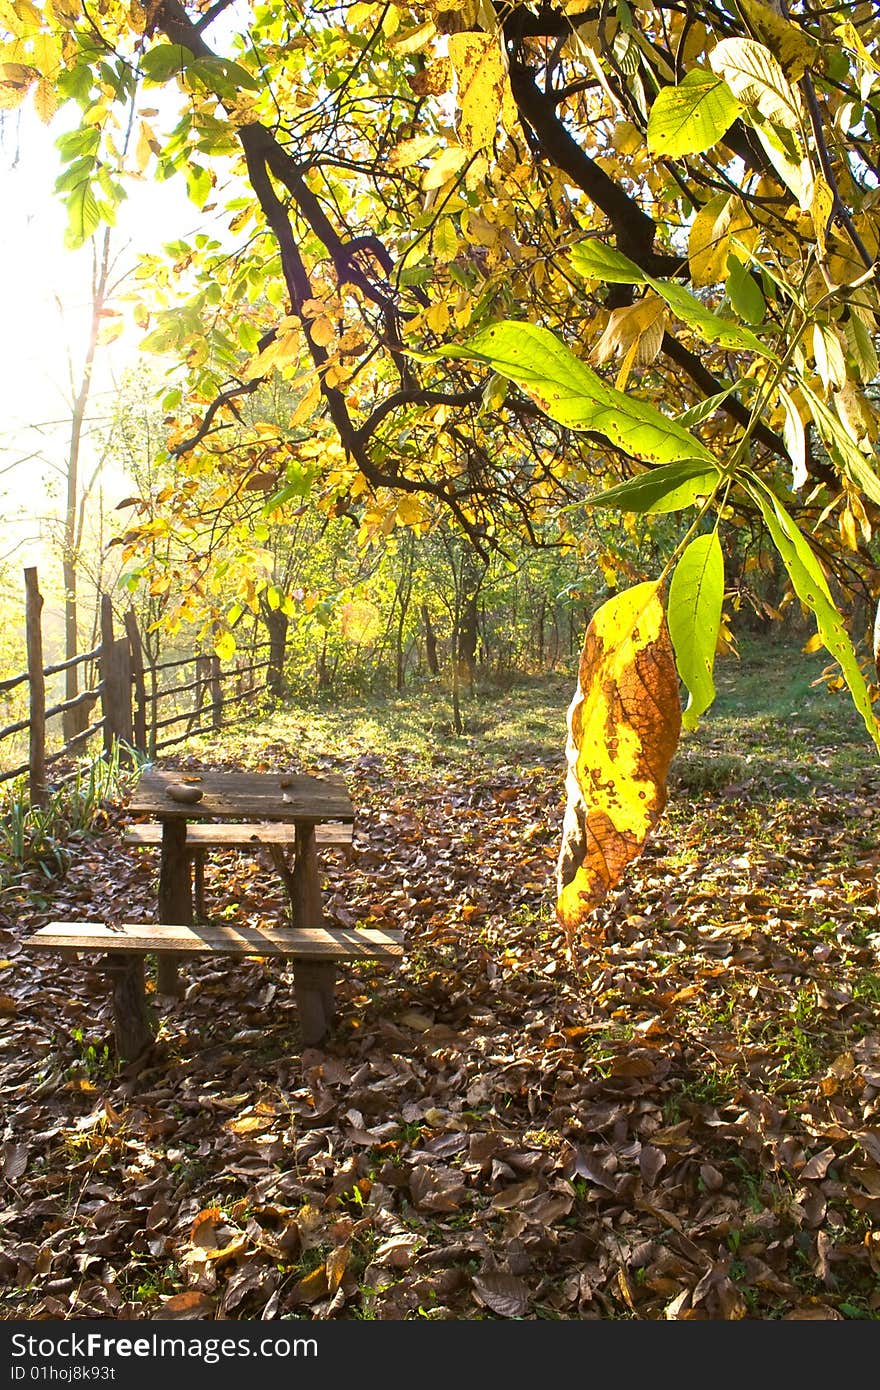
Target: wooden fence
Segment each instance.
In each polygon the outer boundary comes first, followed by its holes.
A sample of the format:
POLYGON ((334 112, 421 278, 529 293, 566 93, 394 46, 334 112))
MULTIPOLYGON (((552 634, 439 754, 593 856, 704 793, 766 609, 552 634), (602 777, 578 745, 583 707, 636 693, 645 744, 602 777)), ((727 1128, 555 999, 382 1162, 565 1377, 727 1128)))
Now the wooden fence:
MULTIPOLYGON (((0 697, 28 683, 28 713, 0 730, 0 742, 28 730, 28 759, 0 773, 0 783, 27 774, 30 802, 44 805, 48 795, 48 768, 78 752, 92 738, 102 733, 104 751, 109 753, 117 741, 151 756, 189 737, 218 730, 241 720, 228 718, 230 708, 254 696, 257 673, 269 667, 269 659, 249 660, 223 670, 217 655, 197 653, 165 662, 149 660, 132 609, 124 615, 124 636, 115 634, 111 601, 105 594, 100 601, 100 643, 93 649, 56 664, 43 665, 42 601, 36 568, 25 569, 27 670, 0 681, 0 697), (46 679, 76 666, 84 666, 91 683, 74 697, 46 707, 46 679), (101 716, 79 729, 57 749, 48 754, 46 727, 49 720, 84 710, 86 720, 100 701, 101 716), (177 679, 187 665, 194 668, 192 679, 177 679), (181 709, 181 697, 192 696, 191 703, 181 709), (169 685, 163 673, 174 671, 169 685), (174 726, 183 724, 183 731, 172 732, 174 726)), ((268 646, 268 641, 253 648, 254 655, 268 646)))

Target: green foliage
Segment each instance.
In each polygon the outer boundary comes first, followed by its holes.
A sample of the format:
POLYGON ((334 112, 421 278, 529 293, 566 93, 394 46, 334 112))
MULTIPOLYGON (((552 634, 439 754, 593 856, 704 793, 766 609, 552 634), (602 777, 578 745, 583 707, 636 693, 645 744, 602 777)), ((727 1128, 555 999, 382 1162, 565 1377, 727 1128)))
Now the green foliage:
POLYGON ((0 814, 0 884, 8 884, 34 874, 49 880, 65 875, 70 861, 71 845, 97 826, 106 808, 115 799, 138 762, 138 753, 126 747, 125 752, 130 761, 130 767, 122 766, 120 746, 115 743, 110 757, 99 756, 77 766, 73 775, 49 795, 46 806, 30 804, 24 777, 7 784, 4 808, 0 814))
POLYGON ((670 582, 667 609, 667 619, 679 674, 690 694, 682 719, 684 728, 695 728, 699 717, 713 702, 715 691, 712 675, 721 620, 724 589, 724 562, 717 531, 696 538, 688 544, 677 563, 670 582))

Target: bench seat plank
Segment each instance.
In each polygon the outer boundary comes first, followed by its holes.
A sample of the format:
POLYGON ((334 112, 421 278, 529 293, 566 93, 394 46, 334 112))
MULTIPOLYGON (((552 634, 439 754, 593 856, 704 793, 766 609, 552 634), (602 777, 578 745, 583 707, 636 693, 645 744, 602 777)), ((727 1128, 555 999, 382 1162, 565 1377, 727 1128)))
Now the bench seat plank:
MULTIPOLYGON (((296 837, 296 825, 284 823, 229 824, 191 823, 186 826, 186 848, 244 848, 267 844, 294 845, 296 837)), ((353 828, 350 824, 324 823, 315 826, 315 840, 317 845, 352 844, 353 828)), ((162 825, 157 823, 130 825, 123 834, 123 842, 138 845, 162 845, 162 825)))
POLYGON ((99 922, 52 922, 25 939, 23 945, 36 949, 66 949, 120 953, 161 951, 188 954, 222 954, 262 956, 299 956, 332 960, 396 960, 404 955, 403 932, 379 929, 313 928, 264 929, 230 925, 226 923, 189 926, 163 923, 123 924, 114 928, 99 922))

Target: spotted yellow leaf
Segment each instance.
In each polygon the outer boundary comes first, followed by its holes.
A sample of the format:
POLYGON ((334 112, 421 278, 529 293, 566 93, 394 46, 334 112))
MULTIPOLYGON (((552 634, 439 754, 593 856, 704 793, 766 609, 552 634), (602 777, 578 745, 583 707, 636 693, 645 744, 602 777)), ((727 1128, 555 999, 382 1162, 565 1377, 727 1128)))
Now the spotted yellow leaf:
POLYGON ((557 874, 557 915, 570 937, 620 880, 626 866, 640 854, 665 805, 667 771, 679 739, 681 720, 678 679, 658 583, 643 583, 614 596, 596 612, 587 630, 580 662, 578 687, 568 713, 566 805, 557 874))
POLYGON ((449 36, 449 53, 457 79, 460 113, 459 137, 463 146, 472 153, 490 146, 498 130, 509 82, 500 45, 495 35, 462 32, 449 36))

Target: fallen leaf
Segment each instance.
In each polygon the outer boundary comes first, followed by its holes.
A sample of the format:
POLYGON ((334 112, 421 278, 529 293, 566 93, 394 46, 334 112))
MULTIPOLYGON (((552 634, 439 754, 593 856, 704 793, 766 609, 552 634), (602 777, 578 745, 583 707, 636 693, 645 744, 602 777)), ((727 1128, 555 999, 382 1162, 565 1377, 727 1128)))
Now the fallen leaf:
POLYGON ((472 1283, 479 1301, 501 1317, 516 1318, 524 1316, 529 1310, 529 1290, 525 1283, 514 1275, 498 1272, 473 1277, 472 1283))
POLYGON ((160 1305, 156 1315, 158 1319, 181 1320, 193 1320, 212 1317, 215 1304, 214 1299, 206 1293, 194 1290, 173 1295, 160 1305))

